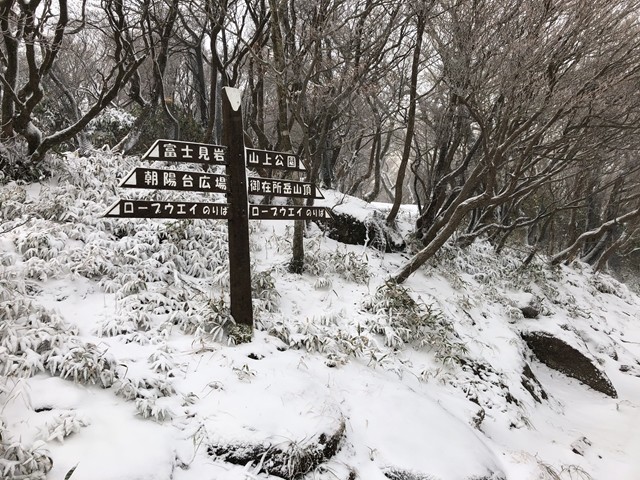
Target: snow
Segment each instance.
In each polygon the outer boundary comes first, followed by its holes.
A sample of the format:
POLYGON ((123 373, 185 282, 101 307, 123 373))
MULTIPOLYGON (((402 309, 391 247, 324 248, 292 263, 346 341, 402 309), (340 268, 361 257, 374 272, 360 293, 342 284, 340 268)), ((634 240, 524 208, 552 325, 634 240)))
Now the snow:
MULTIPOLYGON (((580 264, 550 268, 537 259, 528 270, 519 270, 521 260, 514 251, 496 257, 490 246, 480 241, 463 250, 447 245, 397 291, 383 289, 387 276, 408 260, 406 254, 385 254, 364 247, 338 244, 313 227, 305 240, 308 269, 303 275, 287 274, 292 228, 287 222, 253 222, 251 228, 252 269, 263 281, 254 291, 257 327, 251 343, 228 346, 213 313, 228 299, 225 222, 172 222, 100 218, 102 213, 115 199, 117 179, 132 162, 104 154, 92 159, 74 158, 57 166, 58 177, 39 186, 1 185, 0 268, 0 372, 8 372, 9 359, 24 358, 31 367, 29 375, 0 377, 0 445, 18 443, 54 459, 47 479, 60 480, 77 464, 71 479, 276 479, 261 471, 259 459, 246 465, 228 464, 206 453, 209 445, 255 443, 291 451, 308 446, 346 425, 338 454, 304 477, 311 479, 386 479, 385 472, 402 471, 440 480, 580 478, 634 480, 640 477, 640 297, 627 287, 580 264), (620 398, 612 399, 539 363, 528 350, 519 334, 530 330, 550 332, 586 354, 609 376, 620 398), (88 365, 100 364, 115 380, 109 388, 52 375, 46 351, 55 343, 62 359, 69 348, 81 345, 88 365), (392 293, 405 292, 414 302, 425 325, 410 332, 385 302, 392 293), (550 398, 539 403, 521 386, 522 369, 527 363, 550 398), (539 319, 524 319, 517 309, 533 303, 540 309, 539 319)), ((326 190, 324 204, 364 219, 385 206, 373 205, 326 190)), ((414 208, 404 208, 399 219, 406 224, 416 217, 414 208)))

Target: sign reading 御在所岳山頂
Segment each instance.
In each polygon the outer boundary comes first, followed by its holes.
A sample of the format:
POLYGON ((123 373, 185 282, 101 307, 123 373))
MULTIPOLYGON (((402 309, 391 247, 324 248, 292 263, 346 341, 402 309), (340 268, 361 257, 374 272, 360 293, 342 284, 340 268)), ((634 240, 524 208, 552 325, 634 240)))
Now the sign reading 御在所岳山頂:
POLYGON ((277 197, 287 197, 310 198, 324 199, 324 197, 313 183, 269 178, 253 177, 248 178, 248 193, 254 195, 269 195, 277 197))

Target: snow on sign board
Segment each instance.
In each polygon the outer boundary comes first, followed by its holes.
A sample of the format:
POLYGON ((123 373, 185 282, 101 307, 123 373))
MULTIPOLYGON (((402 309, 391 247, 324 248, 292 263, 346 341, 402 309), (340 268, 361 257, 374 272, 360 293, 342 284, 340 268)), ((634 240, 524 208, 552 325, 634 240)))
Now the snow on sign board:
POLYGON ((226 147, 218 145, 179 141, 162 139, 158 139, 154 143, 142 156, 142 160, 156 160, 192 163, 222 164, 226 165, 228 162, 226 152, 226 147))
POLYGON ((298 156, 292 153, 264 150, 260 150, 249 148, 245 148, 245 153, 247 165, 250 167, 260 167, 299 171, 306 171, 306 168, 298 156))
POLYGON ((170 201, 118 200, 115 204, 108 208, 103 217, 128 218, 182 219, 228 219, 230 215, 229 204, 209 203, 202 203, 170 201))
POLYGON ((201 172, 158 169, 136 167, 127 174, 119 185, 120 187, 154 189, 187 191, 213 193, 226 193, 228 188, 228 177, 224 175, 201 172))

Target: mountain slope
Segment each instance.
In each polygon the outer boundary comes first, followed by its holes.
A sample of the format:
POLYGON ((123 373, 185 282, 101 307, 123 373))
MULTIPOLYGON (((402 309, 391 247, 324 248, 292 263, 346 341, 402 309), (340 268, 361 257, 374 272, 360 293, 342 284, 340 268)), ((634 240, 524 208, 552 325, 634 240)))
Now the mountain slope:
MULTIPOLYGON (((524 479, 555 478, 634 479, 640 477, 640 437, 635 433, 640 425, 640 298, 623 285, 580 264, 550 269, 540 258, 524 269, 517 251, 498 256, 482 241, 464 250, 449 246, 403 286, 386 285, 384 280, 406 260, 406 256, 337 243, 312 226, 306 239, 307 271, 302 276, 287 273, 292 227, 285 222, 253 222, 251 228, 252 262, 257 330, 251 343, 230 347, 225 331, 229 325, 226 229, 224 222, 103 219, 100 214, 121 194, 130 198, 173 198, 166 192, 119 192, 114 185, 137 160, 104 154, 88 159, 68 156, 53 163, 54 179, 31 185, 6 184, 0 187, 0 373, 1 436, 0 469, 1 478, 63 478, 76 464, 71 479, 172 478, 178 480, 267 478, 368 479, 524 479), (615 388, 617 399, 596 391, 540 362, 522 337, 531 332, 553 336, 581 353, 615 388), (534 308, 537 318, 524 318, 523 308, 534 308)), ((363 218, 375 207, 328 191, 338 208, 363 218)), ((401 220, 412 220, 409 207, 401 220)))

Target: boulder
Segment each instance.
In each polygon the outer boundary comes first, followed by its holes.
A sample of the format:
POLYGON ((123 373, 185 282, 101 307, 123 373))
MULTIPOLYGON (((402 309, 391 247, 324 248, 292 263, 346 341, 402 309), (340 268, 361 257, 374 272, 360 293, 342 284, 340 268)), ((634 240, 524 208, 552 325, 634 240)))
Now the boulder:
POLYGON ((581 382, 595 390, 616 399, 617 393, 607 375, 594 365, 590 359, 574 347, 548 333, 547 332, 523 332, 521 336, 538 359, 547 366, 581 382))
POLYGON ((268 441, 253 444, 249 443, 220 443, 208 445, 207 451, 209 455, 223 461, 243 466, 251 463, 259 468, 260 472, 286 479, 292 479, 297 478, 313 470, 336 454, 339 449, 345 430, 345 423, 343 419, 334 432, 317 434, 314 438, 308 440, 288 443, 272 443, 268 441))
MULTIPOLYGON (((383 472, 386 478, 393 480, 441 480, 437 477, 395 468, 389 468, 383 472)), ((503 474, 492 472, 487 472, 485 475, 472 477, 465 480, 505 480, 503 474)))
POLYGON ((399 234, 387 226, 382 214, 374 211, 363 220, 347 213, 334 211, 332 214, 334 218, 322 220, 318 222, 321 228, 326 231, 328 237, 342 243, 357 245, 366 245, 388 253, 393 252, 402 251, 405 247, 405 243, 399 234))
POLYGON ((537 319, 540 313, 538 309, 532 305, 521 306, 520 309, 524 318, 529 319, 537 319))

